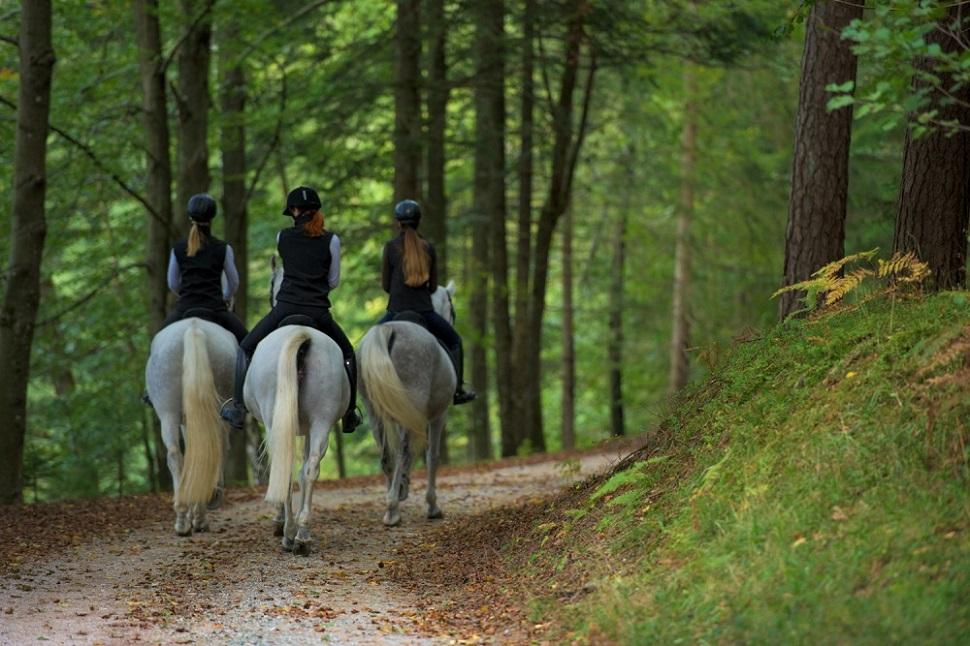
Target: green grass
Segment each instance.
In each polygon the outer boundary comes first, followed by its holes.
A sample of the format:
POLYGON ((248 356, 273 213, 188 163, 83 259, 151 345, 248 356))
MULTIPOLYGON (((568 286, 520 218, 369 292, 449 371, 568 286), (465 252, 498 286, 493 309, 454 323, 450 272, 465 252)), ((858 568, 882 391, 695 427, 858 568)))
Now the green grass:
POLYGON ((566 553, 578 564, 561 576, 583 579, 594 591, 569 603, 551 603, 540 594, 533 607, 562 630, 561 638, 600 643, 754 642, 759 643, 968 643, 970 639, 970 484, 968 480, 970 400, 970 308, 964 293, 947 293, 912 302, 875 301, 813 320, 793 321, 766 332, 761 339, 739 344, 714 378, 683 398, 662 423, 644 460, 604 481, 580 506, 563 514, 556 532, 532 555, 535 568, 563 570, 566 553))

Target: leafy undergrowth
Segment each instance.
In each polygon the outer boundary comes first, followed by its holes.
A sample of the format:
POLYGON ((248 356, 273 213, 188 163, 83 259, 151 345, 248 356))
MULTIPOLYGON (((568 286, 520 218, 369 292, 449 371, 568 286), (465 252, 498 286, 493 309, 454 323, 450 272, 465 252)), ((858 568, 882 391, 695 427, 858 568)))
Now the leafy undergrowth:
POLYGON ((683 397, 640 449, 609 475, 574 489, 551 502, 509 510, 440 532, 424 559, 411 559, 406 579, 459 587, 443 623, 475 625, 482 635, 512 630, 539 640, 599 643, 746 642, 908 642, 965 643, 970 639, 970 450, 970 300, 965 293, 947 293, 913 302, 875 300, 826 315, 788 323, 738 345, 713 378, 683 397))

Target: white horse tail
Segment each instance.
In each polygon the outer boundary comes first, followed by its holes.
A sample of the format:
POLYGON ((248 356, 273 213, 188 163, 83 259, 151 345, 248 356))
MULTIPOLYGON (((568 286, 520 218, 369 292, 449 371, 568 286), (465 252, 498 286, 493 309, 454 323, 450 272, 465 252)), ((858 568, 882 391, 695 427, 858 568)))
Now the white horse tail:
POLYGON ((370 329, 361 343, 359 353, 359 362, 361 379, 365 385, 367 398, 372 408, 386 429, 385 436, 392 448, 397 449, 398 435, 394 430, 395 426, 399 425, 408 431, 416 448, 423 447, 427 441, 428 418, 413 404, 408 391, 399 376, 390 356, 388 348, 393 328, 386 325, 378 325, 370 329))
POLYGON ((271 426, 268 430, 267 447, 270 463, 270 474, 265 500, 271 503, 284 503, 291 489, 294 443, 299 427, 299 412, 298 399, 299 389, 296 360, 296 356, 300 346, 311 338, 310 331, 306 328, 294 328, 294 333, 285 340, 278 358, 275 402, 272 417, 271 426))
POLYGON ((187 327, 183 335, 182 378, 182 399, 185 418, 185 455, 178 489, 175 493, 176 504, 206 503, 209 499, 218 483, 222 456, 222 422, 219 416, 218 396, 206 343, 205 331, 193 324, 187 327))

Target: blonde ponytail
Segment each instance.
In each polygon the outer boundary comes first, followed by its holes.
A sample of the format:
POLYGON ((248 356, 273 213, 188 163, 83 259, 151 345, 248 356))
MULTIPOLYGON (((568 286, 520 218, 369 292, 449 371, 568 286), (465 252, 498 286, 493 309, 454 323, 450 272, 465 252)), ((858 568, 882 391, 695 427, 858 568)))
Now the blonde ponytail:
POLYGON ((428 282, 430 275, 430 255, 426 242, 422 239, 414 228, 404 226, 404 233, 403 271, 406 285, 410 287, 420 287, 428 282))
POLYGON ((193 222, 188 238, 187 247, 187 256, 194 257, 198 251, 202 246, 204 242, 204 237, 197 222, 193 222))

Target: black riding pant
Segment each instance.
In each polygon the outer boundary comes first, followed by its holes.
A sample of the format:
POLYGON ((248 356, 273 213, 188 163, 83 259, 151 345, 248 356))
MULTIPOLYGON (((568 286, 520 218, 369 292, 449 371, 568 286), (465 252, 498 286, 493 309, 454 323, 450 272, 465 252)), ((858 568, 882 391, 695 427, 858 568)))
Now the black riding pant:
MULTIPOLYGON (((205 315, 200 315, 199 317, 219 325, 233 334, 239 343, 247 336, 247 331, 245 326, 241 320, 232 312, 227 310, 208 310, 205 315)), ((173 323, 183 319, 187 310, 180 309, 176 308, 167 316, 162 325, 163 328, 173 323)))
MULTIPOLYGON (((422 317, 428 329, 435 337, 439 339, 449 348, 460 347, 462 342, 460 337, 452 325, 447 322, 443 317, 433 311, 414 312, 422 317)), ((392 320, 398 314, 389 310, 381 320, 380 323, 384 323, 392 320)))
POLYGON ((246 354, 247 358, 251 360, 258 343, 276 329, 282 320, 291 315, 304 315, 313 319, 316 328, 334 340, 340 348, 345 361, 350 361, 354 359, 354 351, 351 343, 344 332, 332 317, 329 308, 321 307, 312 307, 278 301, 271 311, 258 322, 251 331, 241 342, 241 346, 246 354))

